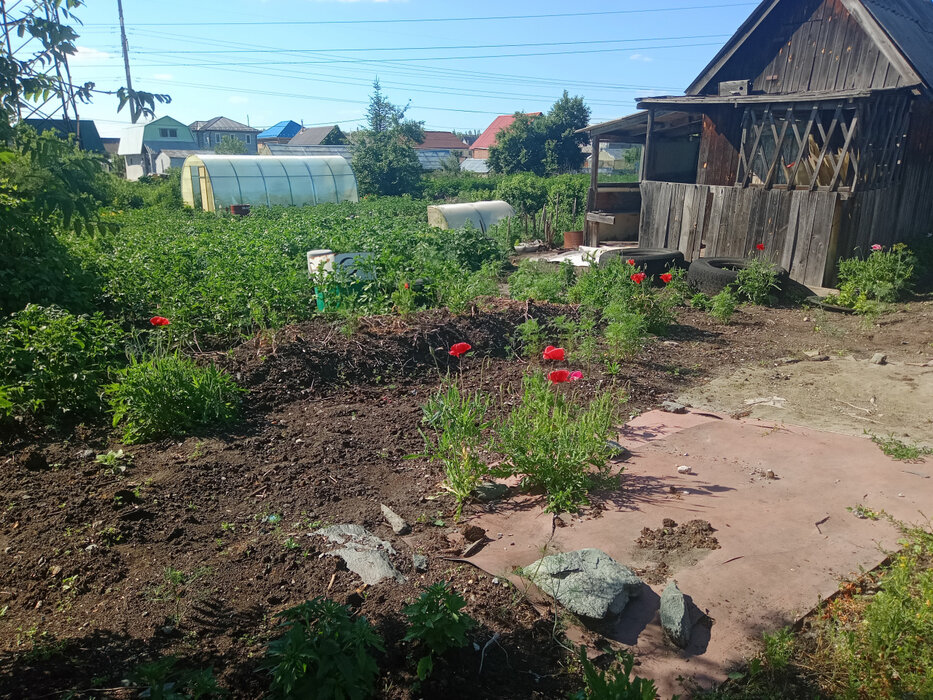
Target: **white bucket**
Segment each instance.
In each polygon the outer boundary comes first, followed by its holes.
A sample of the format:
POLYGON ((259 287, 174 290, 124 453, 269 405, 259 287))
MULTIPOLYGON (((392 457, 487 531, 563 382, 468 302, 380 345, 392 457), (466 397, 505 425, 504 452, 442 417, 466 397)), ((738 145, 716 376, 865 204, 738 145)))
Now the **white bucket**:
POLYGON ((332 272, 335 254, 330 249, 319 249, 307 251, 307 258, 308 272, 309 276, 313 276, 321 272, 332 272))

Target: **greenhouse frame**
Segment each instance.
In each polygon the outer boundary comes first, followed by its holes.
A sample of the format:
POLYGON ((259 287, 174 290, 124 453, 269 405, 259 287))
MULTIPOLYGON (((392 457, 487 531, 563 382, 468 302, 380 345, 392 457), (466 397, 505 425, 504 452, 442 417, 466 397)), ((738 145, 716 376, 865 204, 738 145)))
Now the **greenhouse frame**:
POLYGON ((295 206, 314 205, 326 202, 359 201, 356 178, 348 162, 340 156, 316 156, 312 157, 198 154, 189 156, 182 167, 181 193, 184 203, 190 207, 207 211, 227 210, 231 205, 249 204, 255 206, 295 206))

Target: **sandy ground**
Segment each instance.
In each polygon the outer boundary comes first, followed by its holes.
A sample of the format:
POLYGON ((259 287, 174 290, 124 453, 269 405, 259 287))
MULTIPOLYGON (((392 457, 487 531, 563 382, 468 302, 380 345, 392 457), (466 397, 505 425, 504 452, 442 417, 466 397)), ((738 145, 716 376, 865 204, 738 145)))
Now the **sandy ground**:
POLYGON ((879 365, 847 355, 817 362, 808 360, 786 364, 778 362, 763 366, 748 365, 729 375, 717 378, 702 386, 695 387, 678 397, 681 402, 696 408, 793 424, 850 435, 893 435, 903 441, 933 446, 933 367, 916 366, 902 362, 879 365))

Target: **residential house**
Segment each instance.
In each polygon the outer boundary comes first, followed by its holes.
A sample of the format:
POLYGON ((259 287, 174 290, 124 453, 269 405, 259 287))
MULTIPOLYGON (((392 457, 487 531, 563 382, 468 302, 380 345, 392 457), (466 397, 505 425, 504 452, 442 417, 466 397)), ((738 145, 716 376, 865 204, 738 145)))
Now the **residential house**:
POLYGON ((246 154, 257 154, 257 137, 260 131, 249 126, 224 117, 217 117, 208 121, 195 121, 189 127, 194 136, 199 148, 205 151, 213 151, 224 137, 230 137, 242 141, 246 148, 246 154))
POLYGON ((136 181, 142 176, 165 173, 165 159, 157 163, 158 156, 164 150, 198 152, 197 142, 188 127, 182 123, 168 116, 164 116, 149 123, 135 125, 126 129, 120 140, 118 154, 125 158, 126 168, 126 179, 136 181))
POLYGON ((347 137, 337 125, 331 126, 307 127, 301 129, 288 143, 288 145, 295 146, 341 145, 349 143, 347 137))
POLYGON ((837 261, 877 244, 885 246, 933 231, 933 4, 928 0, 764 0, 681 96, 642 97, 635 101, 642 112, 587 128, 598 151, 601 141, 644 143, 639 184, 632 185, 600 181, 599 168, 593 168, 586 223, 588 245, 594 245, 623 220, 634 215, 640 247, 680 249, 686 257, 760 257, 788 269, 792 278, 807 285, 824 286, 834 283, 837 261))
MULTIPOLYGON (((496 144, 496 138, 499 133, 510 126, 515 120, 515 114, 509 115, 501 115, 495 118, 490 125, 473 143, 469 148, 470 157, 477 159, 486 159, 489 155, 489 149, 496 144)), ((535 112, 524 115, 534 118, 541 116, 542 112, 535 112)))
POLYGON ((29 118, 22 121, 34 128, 40 134, 47 131, 56 131, 59 137, 66 139, 70 135, 74 135, 79 146, 84 150, 101 154, 106 153, 105 148, 97 129, 94 121, 90 120, 40 119, 34 118, 29 118))
POLYGON ((299 123, 289 120, 281 121, 258 134, 256 138, 257 142, 260 146, 264 143, 269 143, 286 144, 301 131, 302 127, 299 123))
MULTIPOLYGON (((350 145, 301 145, 269 143, 264 143, 261 147, 261 155, 284 156, 288 155, 303 156, 320 156, 337 155, 342 157, 349 162, 352 162, 352 151, 350 145)), ((441 169, 443 162, 450 156, 450 151, 445 149, 416 150, 415 151, 423 170, 429 171, 441 169)))

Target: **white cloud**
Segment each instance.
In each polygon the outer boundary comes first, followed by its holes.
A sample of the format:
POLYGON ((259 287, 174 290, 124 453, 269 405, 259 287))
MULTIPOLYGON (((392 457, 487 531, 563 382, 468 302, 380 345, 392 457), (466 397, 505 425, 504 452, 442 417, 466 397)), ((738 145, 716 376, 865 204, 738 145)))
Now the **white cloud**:
POLYGON ((249 99, 246 97, 236 95, 231 97, 227 100, 232 104, 245 104, 249 102, 249 99))
POLYGON ((89 47, 77 46, 76 53, 69 57, 69 61, 75 63, 88 63, 96 61, 116 59, 115 55, 89 47))
POLYGON ((645 54, 636 53, 629 56, 630 60, 645 62, 651 62, 653 59, 649 56, 643 55, 645 54))
POLYGON ((169 81, 173 80, 173 75, 168 73, 158 73, 151 76, 156 80, 160 80, 169 81))

